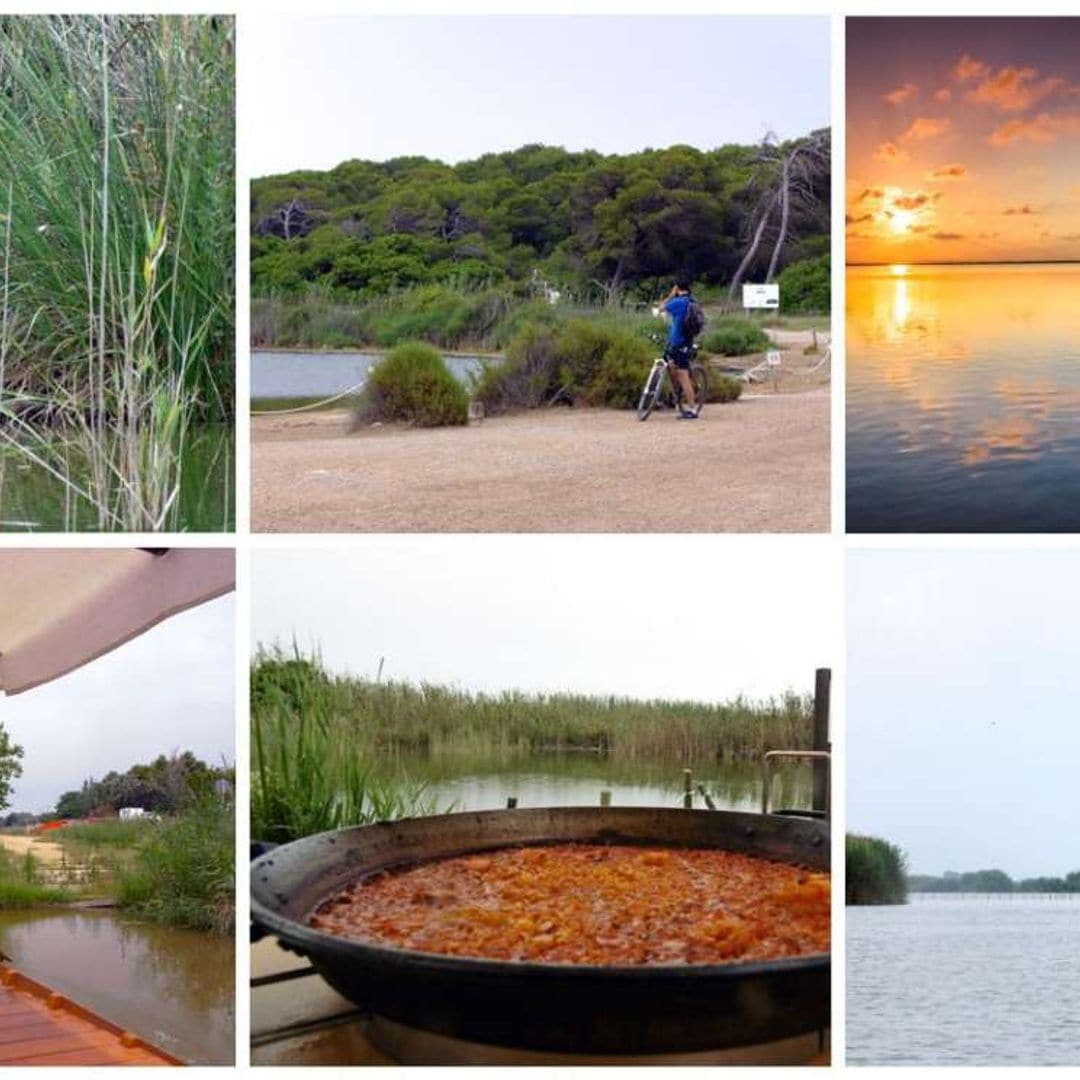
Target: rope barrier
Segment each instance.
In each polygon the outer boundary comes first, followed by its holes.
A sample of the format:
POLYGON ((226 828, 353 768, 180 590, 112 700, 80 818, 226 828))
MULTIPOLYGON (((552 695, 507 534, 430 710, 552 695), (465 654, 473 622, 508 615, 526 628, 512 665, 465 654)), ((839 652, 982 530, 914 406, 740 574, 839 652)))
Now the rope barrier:
POLYGON ((312 403, 287 409, 251 410, 251 415, 256 416, 283 415, 308 411, 320 408, 335 401, 352 394, 364 386, 366 379, 343 391, 326 399, 312 403))

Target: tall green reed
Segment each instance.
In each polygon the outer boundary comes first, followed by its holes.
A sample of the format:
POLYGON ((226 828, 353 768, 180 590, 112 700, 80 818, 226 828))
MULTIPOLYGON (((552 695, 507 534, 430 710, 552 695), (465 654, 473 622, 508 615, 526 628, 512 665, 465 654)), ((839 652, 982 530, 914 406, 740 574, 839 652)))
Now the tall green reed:
POLYGON ((228 418, 233 408, 233 203, 232 22, 222 18, 146 16, 3 17, 0 21, 0 179, 7 179, 0 334, 0 441, 63 485, 71 504, 70 521, 89 504, 101 529, 155 530, 179 527, 183 448, 196 418, 228 418))

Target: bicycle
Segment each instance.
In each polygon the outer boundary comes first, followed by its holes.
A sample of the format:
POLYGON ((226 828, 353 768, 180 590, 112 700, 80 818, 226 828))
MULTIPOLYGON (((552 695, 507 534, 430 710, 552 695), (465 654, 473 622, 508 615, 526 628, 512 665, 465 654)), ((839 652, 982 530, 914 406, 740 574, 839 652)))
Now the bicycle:
MULTIPOLYGON (((681 409, 683 394, 678 382, 671 373, 673 362, 660 355, 654 362, 647 378, 637 406, 637 418, 643 422, 657 406, 681 409)), ((689 371, 697 414, 700 418, 707 396, 708 383, 706 367, 696 359, 700 346, 693 343, 689 371)), ((652 335, 654 341, 662 340, 658 336, 652 335)))

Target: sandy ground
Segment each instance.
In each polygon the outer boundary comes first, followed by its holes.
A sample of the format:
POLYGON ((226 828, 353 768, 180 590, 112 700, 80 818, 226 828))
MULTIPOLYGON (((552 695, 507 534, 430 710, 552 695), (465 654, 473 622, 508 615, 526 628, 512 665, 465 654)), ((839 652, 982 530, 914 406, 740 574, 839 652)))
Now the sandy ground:
POLYGON ((829 526, 829 389, 823 386, 797 395, 754 390, 734 404, 708 406, 699 421, 679 421, 669 412, 659 412, 643 423, 627 411, 556 408, 485 420, 462 428, 422 430, 387 425, 348 435, 346 413, 335 411, 253 417, 252 476, 252 520, 255 530, 274 532, 693 532, 826 531, 829 526))
POLYGON ((39 841, 32 836, 10 835, 0 835, 0 845, 16 855, 23 856, 27 850, 31 850, 36 860, 45 864, 51 864, 60 862, 64 852, 60 845, 49 841, 39 841))

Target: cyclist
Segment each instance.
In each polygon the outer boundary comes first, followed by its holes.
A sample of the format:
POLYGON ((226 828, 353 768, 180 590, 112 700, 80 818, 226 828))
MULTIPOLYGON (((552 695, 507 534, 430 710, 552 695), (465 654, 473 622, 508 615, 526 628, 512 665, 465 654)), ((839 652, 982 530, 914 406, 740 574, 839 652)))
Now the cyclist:
POLYGON ((691 281, 681 277, 658 307, 671 317, 668 337, 663 356, 671 363, 672 376, 677 382, 682 394, 682 402, 679 419, 697 419, 701 408, 695 400, 689 369, 693 354, 692 337, 684 331, 684 322, 693 298, 691 294, 691 281))

